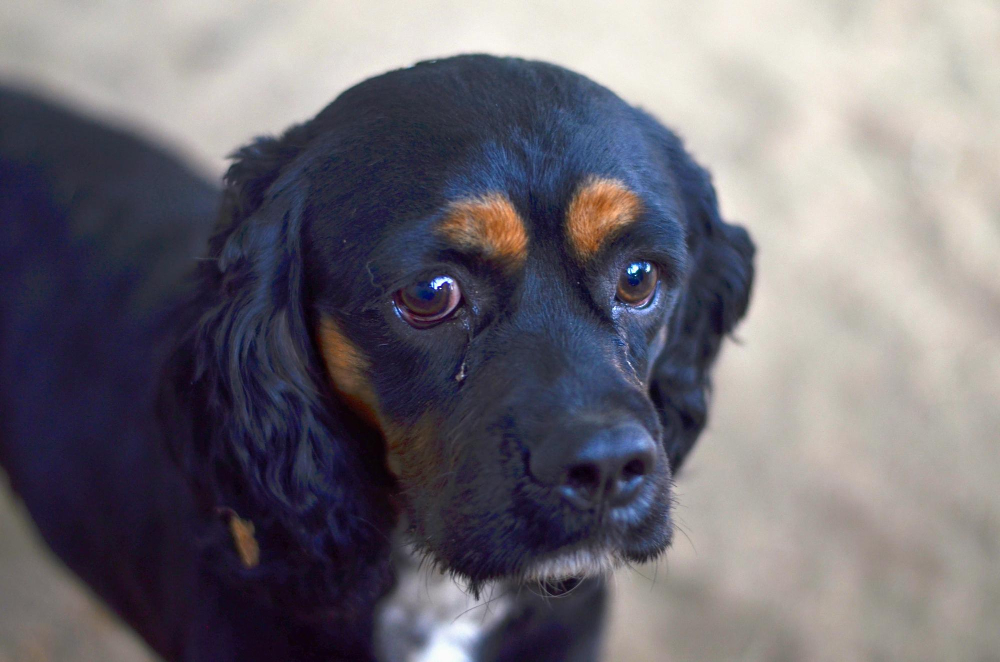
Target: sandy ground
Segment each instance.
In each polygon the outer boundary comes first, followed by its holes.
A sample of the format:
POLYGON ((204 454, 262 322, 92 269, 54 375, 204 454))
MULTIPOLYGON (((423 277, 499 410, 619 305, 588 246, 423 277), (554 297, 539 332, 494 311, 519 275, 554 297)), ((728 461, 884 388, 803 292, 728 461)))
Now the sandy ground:
MULTIPOLYGON (((372 74, 428 57, 472 50, 555 60, 599 80, 676 127, 715 175, 725 215, 748 223, 760 247, 759 280, 750 316, 719 366, 713 420, 679 485, 684 533, 663 563, 620 575, 608 660, 1000 660, 1000 145, 1000 6, 993 0, 828 0, 560 2, 424 3, 117 1, 5 3, 0 11, 0 77, 60 93, 95 111, 125 118, 176 145, 210 173, 221 173, 224 154, 256 133, 274 132, 313 113, 346 86, 372 74)), ((42 550, 12 499, 0 500, 0 662, 145 660, 149 655, 42 550)))

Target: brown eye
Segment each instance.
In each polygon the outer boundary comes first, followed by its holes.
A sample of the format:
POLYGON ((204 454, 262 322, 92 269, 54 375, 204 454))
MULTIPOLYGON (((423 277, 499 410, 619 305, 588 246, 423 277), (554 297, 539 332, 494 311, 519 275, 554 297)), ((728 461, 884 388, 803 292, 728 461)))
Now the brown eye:
POLYGON ((646 306, 652 299, 655 293, 658 280, 658 271, 655 265, 646 261, 634 261, 626 266, 621 272, 617 287, 617 298, 627 305, 639 308, 646 306))
POLYGON ((425 281, 419 281, 397 291, 395 301, 397 309, 405 321, 416 328, 427 328, 444 320, 456 310, 461 301, 461 293, 456 281, 448 276, 439 276, 425 281))

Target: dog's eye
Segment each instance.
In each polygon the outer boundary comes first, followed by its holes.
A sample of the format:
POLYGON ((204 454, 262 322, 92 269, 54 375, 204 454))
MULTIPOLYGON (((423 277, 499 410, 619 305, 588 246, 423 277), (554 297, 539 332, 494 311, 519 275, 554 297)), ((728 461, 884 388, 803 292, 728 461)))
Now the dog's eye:
POLYGON ((646 306, 653 298, 658 280, 658 271, 655 265, 647 261, 634 261, 627 265, 622 271, 619 278, 617 288, 617 298, 627 305, 639 308, 646 306))
POLYGON ((457 282, 451 277, 441 275, 425 281, 419 281, 397 291, 394 301, 397 309, 405 321, 416 328, 427 328, 444 320, 456 310, 461 302, 461 293, 457 282))

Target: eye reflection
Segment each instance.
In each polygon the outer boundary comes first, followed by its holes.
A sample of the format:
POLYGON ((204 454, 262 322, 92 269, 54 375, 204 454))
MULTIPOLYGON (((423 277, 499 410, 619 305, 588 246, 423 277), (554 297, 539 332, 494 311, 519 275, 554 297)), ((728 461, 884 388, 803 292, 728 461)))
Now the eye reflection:
POLYGON ((639 308, 647 306, 654 296, 658 280, 658 271, 655 265, 647 261, 640 260, 631 262, 622 271, 619 277, 617 288, 617 298, 623 303, 632 307, 639 308))
POLYGON ((397 291, 394 298, 394 303, 402 318, 414 328, 427 328, 445 320, 456 310, 461 302, 461 292, 457 282, 449 276, 441 275, 425 281, 419 281, 397 291))

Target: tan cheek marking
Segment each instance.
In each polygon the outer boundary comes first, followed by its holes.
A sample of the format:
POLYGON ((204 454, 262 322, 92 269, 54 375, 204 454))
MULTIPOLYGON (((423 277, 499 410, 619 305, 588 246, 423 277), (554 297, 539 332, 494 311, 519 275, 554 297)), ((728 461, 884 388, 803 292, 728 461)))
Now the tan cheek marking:
POLYGON ((566 231, 571 246, 576 256, 582 260, 589 259, 598 252, 605 241, 618 230, 634 222, 642 208, 640 198, 622 182, 617 180, 592 177, 585 181, 570 203, 567 214, 566 231))
POLYGON ((405 488, 432 489, 435 483, 445 477, 444 463, 439 446, 435 442, 440 424, 436 417, 426 413, 413 426, 407 427, 390 424, 386 429, 386 438, 388 449, 387 464, 390 470, 401 482, 405 488))
POLYGON ((362 353, 342 332, 336 322, 329 318, 322 318, 318 331, 319 347, 335 390, 349 407, 384 435, 387 446, 387 467, 408 488, 418 487, 424 489, 442 474, 440 454, 435 443, 439 423, 435 417, 426 414, 414 426, 403 426, 386 419, 380 412, 374 390, 368 377, 370 362, 362 353))
POLYGON ((453 203, 437 230, 446 238, 461 249, 481 251, 487 259, 497 259, 515 265, 523 264, 526 258, 528 240, 524 224, 508 198, 498 193, 492 193, 478 198, 453 203))
POLYGON ((318 333, 318 343, 329 375, 335 389, 347 405, 361 417, 376 428, 381 429, 380 416, 374 391, 368 377, 370 363, 362 353, 342 332, 336 322, 329 318, 323 318, 320 322, 318 333))

